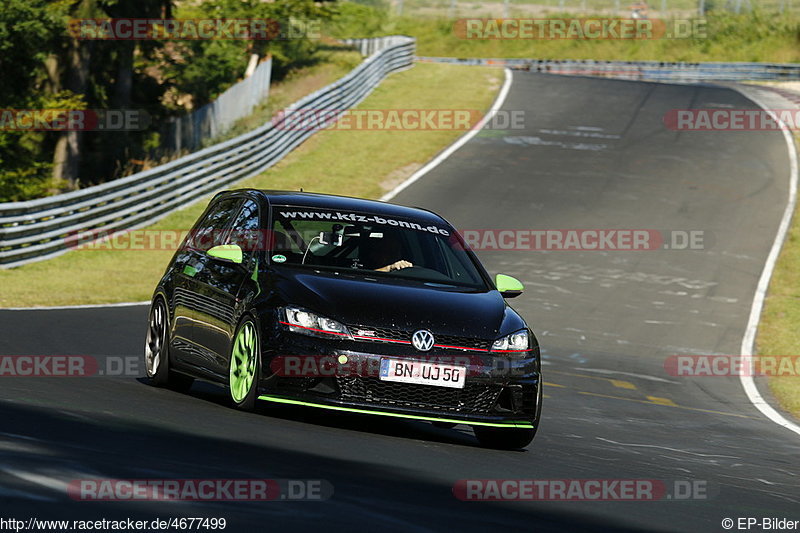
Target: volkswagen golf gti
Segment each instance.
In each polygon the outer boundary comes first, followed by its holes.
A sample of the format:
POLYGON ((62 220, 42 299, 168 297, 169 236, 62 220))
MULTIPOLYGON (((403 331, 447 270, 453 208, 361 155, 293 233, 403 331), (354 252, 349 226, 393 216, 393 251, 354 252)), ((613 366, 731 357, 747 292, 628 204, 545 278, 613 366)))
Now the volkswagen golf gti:
POLYGON ((233 406, 250 411, 258 401, 433 422, 438 427, 471 426, 479 442, 486 447, 517 449, 530 444, 539 426, 542 396, 541 366, 538 341, 521 316, 505 300, 522 294, 522 283, 502 273, 492 279, 454 228, 432 211, 355 198, 298 192, 238 190, 217 194, 179 247, 153 294, 145 347, 146 371, 154 385, 187 390, 196 378, 227 386, 233 406))

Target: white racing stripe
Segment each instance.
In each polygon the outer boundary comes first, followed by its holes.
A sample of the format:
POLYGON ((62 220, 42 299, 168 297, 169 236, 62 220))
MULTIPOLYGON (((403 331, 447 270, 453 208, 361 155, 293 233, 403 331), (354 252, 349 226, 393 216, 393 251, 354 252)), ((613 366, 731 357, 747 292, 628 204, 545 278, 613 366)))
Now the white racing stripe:
POLYGON ((406 188, 418 180, 436 167, 476 135, 503 105, 511 86, 513 79, 512 71, 507 68, 504 69, 505 77, 504 83, 489 112, 477 123, 475 127, 458 139, 450 146, 434 158, 402 183, 381 197, 380 201, 389 201, 406 188))
MULTIPOLYGON (((767 289, 781 249, 787 234, 795 207, 797 197, 798 163, 794 140, 788 127, 772 112, 753 95, 748 94, 744 95, 767 111, 781 126, 782 132, 787 145, 790 161, 790 188, 789 201, 784 212, 778 231, 767 259, 756 289, 746 330, 742 341, 741 352, 747 365, 751 365, 756 333, 767 289)), ((491 114, 487 114, 476 128, 461 137, 452 145, 394 189, 384 195, 380 200, 388 201, 436 167, 478 133, 488 120, 491 114)), ((749 400, 758 410, 773 422, 800 435, 800 426, 790 421, 775 409, 762 397, 755 384, 753 377, 740 375, 740 381, 749 400)), ((496 112, 503 104, 510 89, 513 78, 512 71, 506 67, 504 84, 490 111, 496 112)))
MULTIPOLYGON (((797 154, 794 140, 790 131, 786 124, 765 105, 751 94, 740 91, 746 97, 764 109, 780 126, 788 149, 790 161, 790 183, 789 200, 780 223, 779 228, 758 283, 745 333, 742 342, 741 351, 745 364, 744 368, 753 368, 753 352, 758 325, 769 283, 784 241, 788 232, 796 204, 797 196, 798 166, 797 154)), ((785 417, 775 409, 763 398, 755 384, 754 377, 740 374, 740 381, 751 403, 764 415, 772 421, 781 426, 800 435, 800 427, 785 417)))

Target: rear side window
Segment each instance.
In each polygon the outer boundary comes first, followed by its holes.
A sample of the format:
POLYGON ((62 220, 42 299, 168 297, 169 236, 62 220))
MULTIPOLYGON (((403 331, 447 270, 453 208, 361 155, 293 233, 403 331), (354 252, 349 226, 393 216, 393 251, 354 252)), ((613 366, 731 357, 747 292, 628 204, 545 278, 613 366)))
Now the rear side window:
POLYGON ((225 243, 226 231, 230 222, 238 210, 242 202, 242 198, 225 198, 213 204, 203 217, 197 222, 187 238, 185 247, 200 251, 206 251, 215 246, 225 243))

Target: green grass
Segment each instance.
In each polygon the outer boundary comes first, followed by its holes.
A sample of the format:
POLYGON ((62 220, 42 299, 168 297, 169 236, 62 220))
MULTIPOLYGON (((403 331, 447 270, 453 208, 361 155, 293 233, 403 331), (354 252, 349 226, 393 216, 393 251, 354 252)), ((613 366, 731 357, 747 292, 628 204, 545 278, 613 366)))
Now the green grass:
MULTIPOLYGON (((255 108, 251 114, 236 121, 228 131, 221 135, 203 140, 203 147, 207 147, 235 137, 261 126, 271 119, 275 113, 303 97, 325 87, 350 72, 364 60, 361 54, 350 47, 338 44, 334 40, 326 38, 324 43, 315 49, 308 58, 305 65, 296 67, 289 71, 284 78, 277 82, 273 81, 270 85, 269 97, 255 108)), ((189 154, 186 149, 178 153, 174 153, 155 159, 148 159, 143 170, 136 165, 129 165, 129 169, 124 172, 125 176, 169 162, 189 154)))
POLYGON ((266 101, 259 105, 250 115, 239 120, 233 126, 225 135, 209 141, 208 145, 220 142, 255 129, 270 120, 276 112, 287 107, 301 98, 330 84, 347 74, 359 65, 363 60, 361 54, 349 47, 331 43, 317 48, 309 61, 310 65, 297 68, 288 73, 284 79, 277 83, 271 84, 269 95, 266 101))
MULTIPOLYGON (((620 16, 629 16, 631 4, 637 3, 633 0, 509 0, 508 13, 510 17, 538 16, 556 11, 568 11, 580 16, 592 16, 599 13, 620 16)), ((416 17, 445 16, 465 17, 474 16, 501 17, 505 15, 505 0, 457 0, 454 5, 450 0, 403 0, 403 15, 416 17)), ((649 2, 649 17, 654 18, 666 18, 672 15, 691 16, 698 12, 699 0, 664 0, 665 11, 661 11, 662 1, 657 0, 649 2)), ((783 7, 784 14, 800 12, 800 6, 785 0, 752 0, 752 5, 763 12, 778 14, 783 7)), ((728 0, 705 0, 706 11, 724 10, 728 0)))
MULTIPOLYGON (((385 24, 387 33, 402 33, 418 38, 417 54, 423 56, 521 58, 623 60, 800 62, 800 19, 797 15, 784 17, 763 13, 740 15, 720 13, 707 15, 707 38, 632 40, 582 40, 568 39, 550 40, 488 39, 460 39, 453 31, 453 20, 442 18, 406 17, 393 19, 385 24)), ((546 13, 547 17, 576 17, 572 14, 546 13)))
MULTIPOLYGON (((778 260, 769 288, 759 326, 756 344, 757 354, 780 356, 791 355, 800 356, 800 286, 800 271, 797 267, 800 263, 800 210, 796 210, 791 228, 778 260)), ((768 382, 781 407, 800 418, 800 376, 771 377, 768 382)))
MULTIPOLYGON (((232 186, 312 191, 377 198, 410 175, 464 132, 456 131, 332 131, 318 133, 274 167, 261 175, 232 186)), ((148 300, 171 256, 172 251, 128 250, 87 250, 70 252, 54 259, 0 272, 0 307, 68 305, 148 300)), ((359 107, 366 109, 405 108, 488 109, 502 82, 502 70, 448 65, 420 64, 411 69, 389 76, 359 107)), ((170 215, 149 229, 162 230, 188 230, 205 207, 207 198, 170 215)))

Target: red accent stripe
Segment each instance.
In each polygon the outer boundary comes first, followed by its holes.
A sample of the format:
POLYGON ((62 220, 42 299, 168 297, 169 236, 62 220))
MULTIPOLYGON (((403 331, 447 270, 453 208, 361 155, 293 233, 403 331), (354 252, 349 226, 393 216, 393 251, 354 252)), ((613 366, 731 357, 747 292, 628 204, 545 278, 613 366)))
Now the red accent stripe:
MULTIPOLYGON (((397 343, 408 344, 412 344, 411 341, 397 340, 378 337, 374 337, 357 335, 353 335, 353 338, 358 339, 376 340, 381 341, 397 343)), ((434 347, 450 349, 470 350, 471 351, 487 352, 490 350, 479 349, 467 347, 436 344, 435 343, 434 347)))
POLYGON ((345 333, 333 332, 319 329, 315 328, 306 327, 295 324, 290 323, 281 321, 279 323, 293 327, 319 332, 327 334, 345 336, 349 336, 345 333))
MULTIPOLYGON (((502 351, 494 350, 487 350, 461 346, 434 344, 434 347, 449 349, 455 349, 472 351, 485 352, 524 352, 529 350, 506 350, 502 351)), ((379 337, 375 337, 356 335, 351 335, 355 339, 362 339, 405 344, 412 344, 411 341, 398 340, 379 337)), ((306 327, 282 321, 279 321, 279 323, 293 327, 329 334, 334 335, 347 336, 346 334, 337 332, 332 332, 315 328, 306 327)))
POLYGON ((467 350, 472 351, 487 352, 490 350, 482 349, 471 348, 469 347, 455 346, 447 345, 435 344, 434 347, 453 349, 467 350))
POLYGON ((407 344, 411 344, 411 341, 397 340, 378 337, 374 337, 357 335, 353 335, 354 338, 360 339, 377 340, 381 341, 398 343, 407 344))

